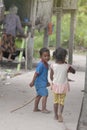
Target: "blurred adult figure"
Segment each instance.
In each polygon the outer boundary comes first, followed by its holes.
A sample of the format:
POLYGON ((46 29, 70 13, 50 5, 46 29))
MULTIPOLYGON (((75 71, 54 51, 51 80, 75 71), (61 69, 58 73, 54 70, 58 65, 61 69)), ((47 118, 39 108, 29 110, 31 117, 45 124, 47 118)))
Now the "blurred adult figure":
POLYGON ((23 30, 19 16, 17 15, 18 9, 16 6, 12 5, 9 9, 9 14, 6 15, 3 21, 3 31, 1 39, 0 52, 0 62, 3 58, 3 52, 7 52, 9 53, 8 60, 8 61, 12 61, 11 57, 14 52, 16 51, 15 42, 16 37, 17 33, 18 32, 22 37, 26 37, 23 30))

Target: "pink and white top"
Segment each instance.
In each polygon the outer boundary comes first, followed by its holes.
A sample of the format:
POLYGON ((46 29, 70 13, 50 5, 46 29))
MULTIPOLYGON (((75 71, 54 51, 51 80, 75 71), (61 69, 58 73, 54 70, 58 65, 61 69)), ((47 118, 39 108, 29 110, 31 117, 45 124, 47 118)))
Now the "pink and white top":
POLYGON ((54 73, 53 78, 53 82, 52 89, 54 93, 57 93, 62 94, 67 93, 70 89, 70 87, 68 81, 68 70, 70 66, 70 65, 65 63, 63 64, 62 64, 55 63, 51 65, 51 67, 54 73))

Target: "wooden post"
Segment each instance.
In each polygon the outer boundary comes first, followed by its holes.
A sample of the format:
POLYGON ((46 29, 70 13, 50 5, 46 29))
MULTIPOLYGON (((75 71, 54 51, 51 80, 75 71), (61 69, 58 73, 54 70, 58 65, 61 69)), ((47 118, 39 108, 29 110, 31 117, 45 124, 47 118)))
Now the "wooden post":
POLYGON ((27 56, 27 65, 28 69, 32 69, 33 53, 34 49, 34 29, 35 25, 36 13, 37 0, 32 0, 31 7, 32 5, 31 10, 31 19, 30 19, 32 22, 31 35, 29 39, 28 40, 28 41, 27 50, 28 48, 27 53, 28 53, 27 56))
POLYGON ((87 130, 87 55, 86 57, 86 66, 85 79, 85 88, 84 89, 86 90, 83 90, 84 94, 82 104, 79 118, 77 128, 77 130, 87 130))
MULTIPOLYGON (((32 36, 30 36, 30 38, 29 37, 27 41, 28 41, 28 45, 27 45, 27 59, 29 59, 27 60, 27 67, 30 70, 32 69, 32 61, 33 61, 33 48, 34 48, 34 38, 32 36)), ((31 35, 31 34, 30 34, 31 35)))
POLYGON ((44 36, 43 43, 43 47, 49 47, 49 40, 48 31, 47 26, 44 30, 44 36))
MULTIPOLYGON (((29 56, 28 58, 29 52, 28 48, 29 49, 28 47, 30 42, 29 42, 31 35, 31 33, 28 34, 28 35, 28 39, 27 37, 26 39, 25 52, 25 69, 27 72, 28 66, 28 62, 29 58, 28 60, 29 56)), ((30 65, 29 64, 29 66, 30 66, 30 65)))
MULTIPOLYGON (((23 54, 23 51, 21 51, 19 55, 19 57, 18 62, 19 62, 17 66, 17 71, 20 71, 21 66, 21 62, 23 54)), ((23 37, 21 45, 21 49, 24 49, 24 47, 26 43, 25 41, 26 41, 23 37)), ((28 31, 28 27, 26 25, 25 28, 25 36, 27 32, 28 31)), ((26 59, 25 62, 26 64, 26 59)))
MULTIPOLYGON (((48 49, 49 45, 49 39, 48 28, 48 24, 47 27, 44 28, 44 34, 43 43, 43 47, 47 47, 48 49)), ((51 10, 51 14, 49 14, 50 16, 49 23, 51 21, 53 8, 51 10)), ((49 1, 52 3, 53 6, 53 0, 49 1)))
POLYGON ((62 13, 62 9, 58 7, 58 9, 56 13, 56 48, 60 46, 61 44, 61 24, 62 20, 61 22, 62 13))
POLYGON ((71 64, 72 64, 73 58, 73 53, 74 39, 74 34, 75 30, 76 18, 76 13, 77 12, 73 11, 72 10, 71 15, 70 28, 70 33, 69 46, 69 58, 68 62, 71 64))

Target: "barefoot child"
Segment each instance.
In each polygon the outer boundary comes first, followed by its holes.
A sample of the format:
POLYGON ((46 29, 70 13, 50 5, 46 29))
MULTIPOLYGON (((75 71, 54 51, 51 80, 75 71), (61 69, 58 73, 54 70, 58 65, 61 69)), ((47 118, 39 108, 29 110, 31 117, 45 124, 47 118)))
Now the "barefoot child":
POLYGON ((48 62, 50 58, 50 51, 46 48, 42 48, 42 50, 41 48, 39 52, 41 60, 38 64, 36 68, 36 71, 32 80, 30 84, 29 83, 30 87, 36 86, 35 87, 37 94, 35 101, 34 108, 34 112, 39 111, 40 111, 38 107, 41 97, 42 99, 42 110, 40 110, 44 113, 49 113, 49 112, 46 108, 46 106, 48 94, 47 86, 49 85, 48 80, 48 62))
POLYGON ((64 102, 66 95, 66 94, 69 90, 68 76, 68 72, 70 72, 74 74, 75 72, 75 71, 70 65, 65 62, 66 57, 67 53, 68 52, 64 49, 59 47, 59 48, 56 49, 53 54, 53 58, 55 59, 55 64, 54 62, 51 66, 50 74, 50 78, 52 83, 51 83, 54 96, 54 115, 55 119, 59 121, 59 122, 63 122, 63 118, 62 115, 64 106, 64 102))

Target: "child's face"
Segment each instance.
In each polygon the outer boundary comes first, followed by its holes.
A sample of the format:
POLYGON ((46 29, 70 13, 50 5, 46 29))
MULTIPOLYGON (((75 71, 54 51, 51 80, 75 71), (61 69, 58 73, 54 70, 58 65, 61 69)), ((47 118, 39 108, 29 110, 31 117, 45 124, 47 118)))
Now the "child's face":
POLYGON ((50 56, 49 52, 43 52, 42 57, 41 55, 41 59, 45 62, 48 62, 50 60, 50 56))

